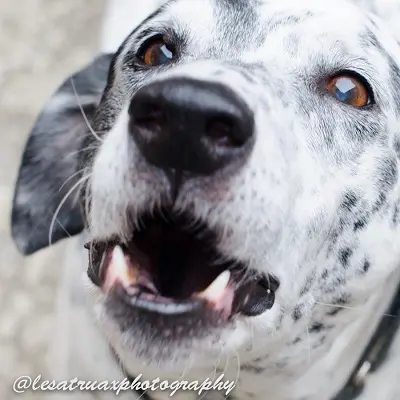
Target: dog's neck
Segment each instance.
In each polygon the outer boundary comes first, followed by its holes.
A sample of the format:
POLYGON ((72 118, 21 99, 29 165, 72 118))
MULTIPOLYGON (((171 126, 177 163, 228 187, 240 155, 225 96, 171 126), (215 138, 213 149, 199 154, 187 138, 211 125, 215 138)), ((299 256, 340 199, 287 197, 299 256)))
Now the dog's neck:
MULTIPOLYGON (((331 399, 348 384, 349 377, 353 372, 360 373, 360 379, 365 379, 364 385, 368 386, 368 374, 363 375, 363 371, 355 369, 365 355, 364 351, 371 342, 373 335, 379 328, 383 318, 395 318, 386 314, 391 303, 398 293, 400 276, 399 271, 387 280, 385 284, 378 287, 368 300, 365 305, 354 310, 348 310, 349 315, 345 318, 349 321, 347 325, 338 324, 337 332, 332 332, 331 339, 325 347, 325 353, 319 356, 319 361, 309 363, 310 367, 306 368, 307 363, 303 364, 305 372, 291 387, 291 392, 288 398, 293 399, 303 398, 319 400, 331 399)), ((360 395, 358 400, 370 399, 366 389, 360 395)), ((398 331, 394 339, 400 337, 400 333, 398 331)), ((390 384, 395 385, 396 380, 390 384)))

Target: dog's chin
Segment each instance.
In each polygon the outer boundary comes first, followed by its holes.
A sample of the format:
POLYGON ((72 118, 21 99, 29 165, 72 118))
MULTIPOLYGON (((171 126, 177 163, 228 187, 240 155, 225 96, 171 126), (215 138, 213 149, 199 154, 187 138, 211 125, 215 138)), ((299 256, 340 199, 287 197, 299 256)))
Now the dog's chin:
POLYGON ((236 338, 237 327, 233 325, 229 328, 222 328, 209 334, 202 339, 195 338, 186 338, 180 341, 158 340, 152 340, 140 329, 133 328, 124 332, 117 321, 108 314, 107 309, 101 306, 102 310, 97 315, 100 328, 105 334, 114 353, 126 371, 133 375, 139 373, 152 372, 156 370, 165 370, 169 373, 174 372, 180 373, 189 366, 194 365, 199 368, 208 368, 215 365, 223 354, 230 354, 248 340, 248 333, 239 335, 241 340, 236 338), (235 336, 234 344, 230 339, 235 336))
POLYGON ((272 308, 279 282, 272 276, 249 269, 246 264, 222 255, 218 250, 218 233, 209 229, 206 224, 195 222, 189 214, 173 212, 170 208, 158 211, 140 216, 141 226, 134 230, 129 242, 114 237, 104 241, 93 241, 87 245, 90 256, 88 276, 103 293, 102 309, 109 326, 108 331, 119 332, 108 336, 119 336, 115 342, 115 349, 121 342, 139 359, 157 363, 176 363, 178 359, 186 359, 188 354, 207 348, 217 350, 224 332, 232 331, 238 319, 261 315, 272 308))

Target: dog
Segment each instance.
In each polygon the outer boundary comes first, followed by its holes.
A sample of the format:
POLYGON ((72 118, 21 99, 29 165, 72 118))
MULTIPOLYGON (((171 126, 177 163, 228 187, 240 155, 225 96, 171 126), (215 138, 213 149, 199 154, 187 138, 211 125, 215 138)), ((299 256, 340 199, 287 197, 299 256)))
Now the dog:
MULTIPOLYGON (((282 400, 374 399, 389 400, 399 399, 400 333, 397 329, 396 302, 400 279, 400 172, 400 3, 396 1, 248 0, 174 0, 148 3, 126 2, 108 10, 111 17, 104 34, 104 53, 64 83, 45 106, 27 142, 16 187, 12 216, 12 234, 21 253, 30 254, 71 235, 59 303, 59 320, 52 353, 57 355, 54 367, 61 378, 104 379, 131 377, 196 380, 220 376, 235 382, 231 399, 282 400), (369 359, 371 345, 382 350, 381 340, 388 342, 379 366, 369 359)), ((153 399, 169 398, 168 392, 148 391, 143 396, 153 399)), ((199 395, 188 391, 176 393, 175 398, 194 399, 199 395)), ((224 392, 207 392, 208 399, 225 398, 224 392)))

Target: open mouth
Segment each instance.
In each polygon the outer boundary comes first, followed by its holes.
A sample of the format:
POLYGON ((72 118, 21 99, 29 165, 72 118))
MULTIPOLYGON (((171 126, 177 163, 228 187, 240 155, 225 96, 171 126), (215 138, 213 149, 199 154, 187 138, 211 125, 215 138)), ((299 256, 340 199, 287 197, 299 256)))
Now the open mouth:
POLYGON ((134 233, 132 238, 128 243, 112 240, 105 242, 91 242, 86 246, 90 251, 90 267, 87 273, 95 285, 99 286, 113 302, 123 303, 126 311, 139 312, 142 318, 164 318, 163 324, 173 324, 179 318, 195 317, 209 325, 219 325, 227 322, 237 315, 255 316, 263 313, 273 306, 279 283, 275 278, 249 269, 242 263, 222 257, 216 247, 216 233, 203 224, 193 223, 193 218, 185 214, 177 214, 165 209, 159 212, 141 216, 141 225, 134 233))

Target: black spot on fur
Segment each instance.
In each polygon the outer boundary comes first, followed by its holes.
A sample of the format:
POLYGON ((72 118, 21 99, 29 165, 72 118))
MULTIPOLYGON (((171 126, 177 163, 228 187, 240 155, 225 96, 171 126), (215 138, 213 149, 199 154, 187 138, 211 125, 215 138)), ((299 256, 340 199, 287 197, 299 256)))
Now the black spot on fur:
POLYGON ((372 209, 373 214, 374 213, 377 213, 382 209, 385 204, 387 200, 387 196, 386 193, 382 192, 381 192, 378 199, 374 205, 372 209))
POLYGON ((333 300, 332 304, 339 305, 347 305, 350 301, 350 295, 346 294, 344 294, 333 300))
POLYGON ((309 329, 309 333, 318 333, 325 328, 323 323, 317 322, 315 323, 313 323, 309 329))
POLYGON ((397 162, 394 158, 390 158, 390 159, 385 160, 380 167, 380 180, 383 186, 384 190, 389 190, 396 184, 398 176, 398 171, 397 162))
POLYGON ((245 364, 241 366, 241 370, 244 371, 256 374, 260 374, 260 373, 264 372, 265 369, 261 367, 253 365, 245 364))
MULTIPOLYGON (((397 158, 399 158, 400 160, 400 137, 399 139, 400 134, 398 134, 394 141, 393 145, 397 158)), ((399 90, 400 92, 400 89, 399 90)))
POLYGON ((349 262, 349 260, 353 253, 353 250, 349 248, 346 248, 341 250, 340 249, 338 257, 341 264, 345 267, 347 267, 349 262))
POLYGON ((340 313, 344 311, 345 310, 344 308, 336 307, 335 308, 327 313, 328 316, 335 316, 340 313))
POLYGON ((346 294, 344 294, 332 300, 331 304, 336 307, 332 307, 332 310, 327 313, 328 316, 334 316, 341 312, 346 310, 346 308, 344 307, 339 307, 342 306, 346 306, 350 301, 350 295, 346 294))
POLYGON ((327 293, 333 293, 337 291, 338 287, 343 286, 346 282, 346 280, 341 276, 335 276, 329 283, 329 287, 324 291, 327 293))
POLYGON ((302 339, 301 337, 299 337, 295 338, 295 340, 291 343, 294 345, 299 343, 303 340, 302 339))
POLYGON ((368 221, 367 217, 366 216, 362 216, 354 223, 354 227, 353 228, 354 232, 356 232, 364 228, 366 225, 368 221))
MULTIPOLYGON (((338 238, 342 236, 344 230, 349 228, 353 222, 353 217, 349 219, 349 212, 353 215, 359 214, 361 208, 360 201, 360 197, 353 190, 348 190, 343 196, 343 198, 339 208, 339 219, 337 225, 331 230, 329 239, 330 245, 329 251, 332 251, 337 242, 338 238)), ((360 215, 357 219, 353 226, 354 230, 361 229, 365 225, 367 221, 365 216, 360 215)))
POLYGON ((322 280, 326 280, 329 276, 329 271, 328 269, 324 269, 324 270, 321 276, 322 280))
POLYGON ((371 265, 369 261, 367 260, 366 259, 363 265, 363 272, 366 273, 367 273, 370 268, 371 265))
POLYGON ((321 336, 317 342, 313 344, 312 348, 315 349, 319 348, 321 346, 325 343, 326 339, 326 336, 324 335, 322 336, 321 336))
POLYGON ((292 313, 292 317, 295 322, 299 320, 303 315, 302 308, 302 306, 296 306, 293 311, 292 313))
POLYGON ((352 191, 349 191, 343 195, 343 201, 341 205, 341 208, 343 208, 349 211, 350 211, 355 208, 359 200, 359 198, 356 194, 356 193, 352 191))
POLYGON ((399 213, 400 209, 399 204, 398 202, 395 206, 393 214, 392 221, 394 227, 397 227, 399 220, 399 213))
POLYGON ((319 322, 314 322, 309 329, 309 333, 318 333, 325 329, 325 328, 324 324, 319 322))
POLYGON ((360 41, 362 46, 367 47, 372 47, 378 50, 381 54, 386 55, 387 55, 386 51, 384 50, 376 36, 371 30, 368 29, 360 35, 360 41))
POLYGON ((309 292, 312 285, 315 279, 314 275, 311 275, 313 276, 309 276, 306 280, 306 282, 303 286, 301 290, 300 295, 301 297, 308 293, 309 292))

